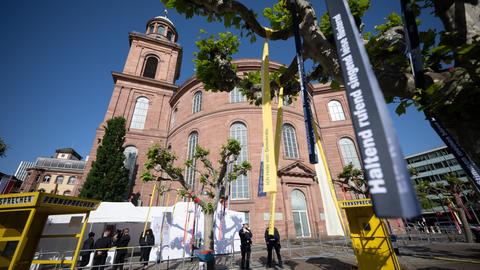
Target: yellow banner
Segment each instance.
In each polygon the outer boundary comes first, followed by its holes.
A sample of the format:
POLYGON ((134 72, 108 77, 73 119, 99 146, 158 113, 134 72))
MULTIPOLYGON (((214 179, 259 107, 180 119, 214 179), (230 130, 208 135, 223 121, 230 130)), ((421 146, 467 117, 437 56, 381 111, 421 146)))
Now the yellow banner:
POLYGON ((276 182, 277 170, 275 163, 273 128, 270 87, 269 70, 268 34, 269 32, 267 29, 267 36, 265 39, 262 60, 261 80, 262 82, 262 108, 263 132, 264 160, 263 172, 264 182, 264 192, 276 192, 277 190, 276 182))
POLYGON ((269 225, 268 234, 270 235, 274 235, 275 217, 275 208, 276 196, 276 192, 271 192, 273 193, 269 193, 270 199, 270 210, 269 225))

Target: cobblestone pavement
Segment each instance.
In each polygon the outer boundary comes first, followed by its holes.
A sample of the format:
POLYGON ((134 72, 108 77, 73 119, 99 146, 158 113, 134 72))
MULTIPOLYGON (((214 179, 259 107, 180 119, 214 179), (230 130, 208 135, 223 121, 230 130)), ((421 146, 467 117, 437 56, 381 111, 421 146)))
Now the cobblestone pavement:
MULTIPOLYGON (((439 243, 437 244, 422 244, 400 247, 400 256, 398 256, 402 269, 407 270, 445 270, 449 269, 476 270, 480 269, 480 244, 452 243, 439 243)), ((356 260, 352 250, 348 247, 329 246, 327 243, 322 245, 303 246, 296 246, 282 249, 282 255, 284 264, 283 270, 316 270, 320 269, 331 270, 344 270, 357 269, 356 264, 356 260)), ((260 269, 265 269, 266 259, 266 250, 261 246, 257 246, 253 248, 251 262, 251 269, 255 270, 260 269)), ((239 269, 240 257, 238 253, 233 256, 223 256, 217 258, 217 269, 239 269)), ((169 263, 169 269, 198 269, 198 262, 194 261, 182 262, 178 261, 169 263)), ((167 269, 166 262, 160 265, 152 266, 148 269, 167 269)), ((274 269, 280 269, 277 265, 274 269)))

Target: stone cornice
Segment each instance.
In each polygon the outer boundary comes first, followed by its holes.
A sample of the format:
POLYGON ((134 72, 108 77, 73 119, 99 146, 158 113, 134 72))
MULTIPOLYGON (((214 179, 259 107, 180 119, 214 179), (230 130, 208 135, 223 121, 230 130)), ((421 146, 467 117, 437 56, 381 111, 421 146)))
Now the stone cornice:
POLYGON ((159 44, 167 46, 172 47, 172 49, 177 49, 175 50, 181 51, 182 50, 182 46, 181 46, 176 43, 167 40, 152 38, 154 37, 150 37, 142 33, 136 32, 130 32, 129 35, 129 41, 131 45, 131 43, 133 39, 143 40, 145 41, 159 43, 159 44))
POLYGON ((114 80, 114 84, 115 82, 116 84, 118 79, 122 79, 126 81, 148 85, 165 89, 172 90, 174 91, 178 89, 178 86, 176 85, 160 81, 149 78, 139 76, 131 75, 119 72, 112 71, 112 76, 114 80))

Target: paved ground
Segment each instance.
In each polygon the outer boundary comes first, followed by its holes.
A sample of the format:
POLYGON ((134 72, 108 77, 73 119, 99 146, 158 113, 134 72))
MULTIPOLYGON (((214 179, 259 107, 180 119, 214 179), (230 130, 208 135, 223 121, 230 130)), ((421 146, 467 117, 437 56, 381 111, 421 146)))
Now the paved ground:
MULTIPOLYGON (((400 248, 400 256, 398 256, 402 269, 407 270, 445 270, 449 269, 476 270, 480 269, 480 244, 452 243, 440 243, 436 244, 425 244, 413 245, 400 248)), ((346 270, 357 269, 356 264, 356 260, 351 250, 347 247, 335 247, 325 244, 321 246, 296 246, 289 248, 283 248, 282 253, 284 264, 283 270, 338 270, 346 270)), ((266 251, 260 246, 253 248, 251 263, 251 270, 265 269, 266 259, 266 251)), ((240 254, 236 254, 232 256, 217 258, 218 269, 239 269, 240 254)), ((198 263, 183 262, 170 262, 169 269, 198 269, 198 263)), ((167 269, 166 263, 162 263, 159 268, 158 266, 152 266, 148 269, 167 269)), ((278 266, 274 269, 280 269, 278 266)))

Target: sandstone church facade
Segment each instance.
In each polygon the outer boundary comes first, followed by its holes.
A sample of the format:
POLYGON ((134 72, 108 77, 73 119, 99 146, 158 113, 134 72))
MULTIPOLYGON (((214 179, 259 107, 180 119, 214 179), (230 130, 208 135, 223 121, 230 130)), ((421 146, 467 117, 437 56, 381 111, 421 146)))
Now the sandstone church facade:
MULTIPOLYGON (((121 116, 127 120, 127 131, 125 147, 126 166, 130 171, 132 193, 140 193, 143 205, 149 204, 153 183, 143 183, 140 177, 149 147, 157 142, 177 154, 180 165, 191 156, 196 145, 209 149, 212 161, 217 160, 219 147, 232 137, 240 141, 243 148, 239 159, 248 160, 253 166, 248 176, 237 179, 231 187, 230 200, 230 209, 243 212, 250 223, 257 241, 261 242, 268 218, 268 197, 258 197, 258 189, 262 144, 261 107, 250 105, 238 91, 214 93, 204 91, 201 82, 194 77, 177 86, 176 81, 179 76, 183 48, 176 43, 179 36, 173 24, 168 18, 159 16, 148 21, 145 33, 130 32, 130 48, 123 72, 112 72, 114 87, 111 99, 104 120, 98 127, 82 181, 85 179, 104 133, 105 122, 112 117, 121 116)), ((278 171, 276 213, 276 225, 283 238, 316 238, 326 233, 322 202, 315 166, 308 163, 308 153, 301 100, 297 99, 284 107, 282 139, 278 171)), ((327 85, 309 84, 313 99, 313 113, 324 147, 329 168, 334 178, 347 163, 360 164, 352 125, 344 91, 331 90, 327 85)), ((236 61, 239 72, 259 70, 262 63, 257 59, 240 59, 236 61)), ((194 174, 188 174, 186 180, 199 183, 194 174)), ((162 198, 157 197, 153 199, 156 205, 164 205, 162 198)), ((171 195, 165 205, 174 204, 175 195, 171 195)), ((349 197, 337 189, 338 199, 349 197)), ((278 69, 281 65, 273 62, 270 69, 278 69)), ((275 100, 271 107, 276 108, 275 100)), ((276 113, 274 108, 274 122, 276 113)))

